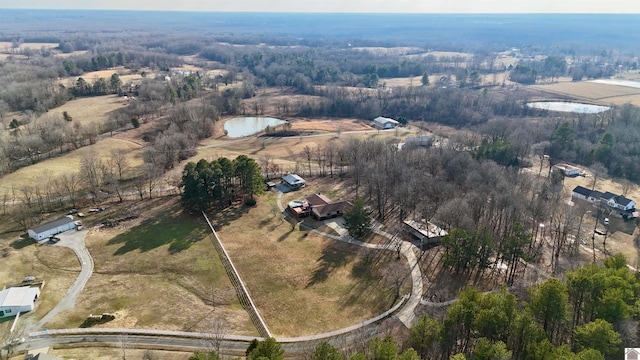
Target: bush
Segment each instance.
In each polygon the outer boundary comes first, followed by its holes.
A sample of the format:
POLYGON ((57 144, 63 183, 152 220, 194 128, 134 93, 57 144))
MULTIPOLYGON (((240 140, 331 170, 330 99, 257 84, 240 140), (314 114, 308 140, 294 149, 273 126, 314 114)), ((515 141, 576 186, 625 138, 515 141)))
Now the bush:
POLYGON ((244 202, 245 205, 248 206, 255 206, 256 204, 256 200, 253 198, 247 198, 244 202))

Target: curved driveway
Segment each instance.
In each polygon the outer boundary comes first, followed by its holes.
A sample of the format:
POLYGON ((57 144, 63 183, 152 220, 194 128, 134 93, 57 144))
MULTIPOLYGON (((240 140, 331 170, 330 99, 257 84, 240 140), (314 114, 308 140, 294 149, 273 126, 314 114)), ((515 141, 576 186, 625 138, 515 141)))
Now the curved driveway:
POLYGON ((71 230, 64 233, 56 235, 61 239, 55 246, 62 246, 72 249, 76 255, 80 263, 81 267, 80 273, 60 302, 35 325, 35 329, 41 329, 45 324, 53 319, 60 312, 74 308, 78 295, 80 294, 93 272, 94 266, 93 260, 85 245, 85 239, 87 234, 87 230, 77 231, 71 230))
MULTIPOLYGON (((400 251, 407 261, 411 270, 412 292, 402 308, 396 315, 401 322, 407 327, 410 328, 415 318, 415 309, 420 303, 422 297, 423 289, 421 270, 418 264, 418 260, 413 250, 418 248, 409 242, 402 242, 400 251)), ((381 230, 381 224, 375 222, 372 231, 390 240, 389 244, 372 244, 359 241, 349 236, 346 229, 337 221, 328 221, 324 223, 340 234, 340 236, 336 236, 313 229, 307 228, 313 232, 332 239, 367 248, 383 250, 395 250, 394 241, 397 241, 393 235, 381 230)), ((277 199, 277 205, 280 211, 285 211, 282 201, 283 192, 278 192, 277 199)))

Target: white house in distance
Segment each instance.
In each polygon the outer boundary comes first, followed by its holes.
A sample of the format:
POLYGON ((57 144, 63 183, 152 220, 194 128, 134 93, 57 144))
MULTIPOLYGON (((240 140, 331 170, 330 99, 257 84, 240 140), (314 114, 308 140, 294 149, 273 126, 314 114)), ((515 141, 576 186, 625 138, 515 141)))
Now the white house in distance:
POLYGON ((28 235, 35 240, 38 241, 48 238, 55 235, 66 231, 75 228, 75 224, 72 216, 68 215, 67 217, 62 218, 34 227, 28 230, 28 235))
POLYGON ((592 204, 597 205, 598 202, 618 211, 624 216, 630 215, 635 209, 635 203, 633 200, 629 199, 622 195, 618 195, 608 192, 603 193, 594 189, 593 191, 581 186, 576 186, 572 192, 572 198, 577 199, 585 200, 592 204))
POLYGON ((282 183, 286 184, 288 187, 294 190, 300 189, 306 185, 306 181, 302 178, 296 174, 289 174, 287 175, 282 177, 282 183))
POLYGON ((374 127, 378 128, 379 129, 392 129, 399 125, 399 122, 393 119, 384 117, 378 117, 374 119, 374 127))
POLYGON ((34 303, 40 295, 40 289, 37 287, 30 287, 26 286, 24 287, 11 287, 4 290, 0 291, 0 317, 16 316, 18 313, 22 313, 30 311, 34 309, 34 303))

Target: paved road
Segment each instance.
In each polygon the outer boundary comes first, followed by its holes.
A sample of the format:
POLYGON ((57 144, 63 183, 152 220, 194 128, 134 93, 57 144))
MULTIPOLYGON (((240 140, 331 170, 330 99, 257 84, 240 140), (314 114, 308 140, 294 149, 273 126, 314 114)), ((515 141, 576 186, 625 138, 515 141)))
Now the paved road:
POLYGON ((31 328, 26 328, 27 332, 37 329, 41 329, 45 324, 53 319, 59 313, 66 310, 74 309, 78 295, 80 294, 93 272, 94 266, 93 260, 85 245, 85 239, 87 234, 87 230, 77 231, 71 230, 56 236, 61 239, 55 246, 62 246, 72 249, 78 258, 81 266, 81 271, 80 273, 60 302, 36 324, 31 328))
MULTIPOLYGON (((177 332, 158 330, 124 329, 98 329, 100 328, 53 330, 35 333, 23 343, 13 348, 14 353, 62 344, 95 343, 107 343, 119 346, 125 343, 127 348, 157 349, 163 349, 189 351, 210 348, 216 339, 220 339, 220 349, 222 354, 233 356, 243 356, 249 344, 255 337, 231 335, 221 335, 177 332)), ((384 334, 386 330, 383 326, 373 324, 349 333, 333 336, 323 340, 339 347, 350 346, 377 336, 384 334)), ((299 338, 285 339, 277 339, 286 352, 286 358, 301 358, 318 344, 320 340, 299 338)))

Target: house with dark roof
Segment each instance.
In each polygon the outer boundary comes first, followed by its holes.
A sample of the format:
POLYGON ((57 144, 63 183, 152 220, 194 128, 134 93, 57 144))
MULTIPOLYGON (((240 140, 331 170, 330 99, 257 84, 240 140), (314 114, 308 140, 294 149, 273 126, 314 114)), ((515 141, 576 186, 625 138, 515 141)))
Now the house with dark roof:
POLYGON ((345 201, 340 201, 334 202, 323 194, 318 193, 310 196, 306 199, 307 203, 309 204, 311 209, 311 213, 316 219, 321 220, 335 217, 343 215, 346 210, 352 206, 351 202, 345 201))
POLYGON ((572 196, 574 198, 576 198, 588 201, 591 196, 592 192, 592 190, 590 190, 581 186, 577 186, 573 189, 572 196))
POLYGON ((635 203, 633 200, 629 199, 622 195, 617 195, 609 192, 605 192, 602 196, 601 201, 610 207, 622 211, 629 211, 635 209, 635 203))
POLYGON ((48 238, 55 235, 75 228, 75 224, 71 214, 66 217, 62 218, 34 227, 28 230, 29 236, 35 240, 38 241, 48 238))
POLYGON ((596 190, 590 190, 581 186, 577 186, 573 189, 572 198, 585 200, 593 204, 600 203, 621 212, 632 212, 635 208, 635 203, 633 200, 629 199, 622 195, 618 195, 607 191, 603 193, 596 190))

